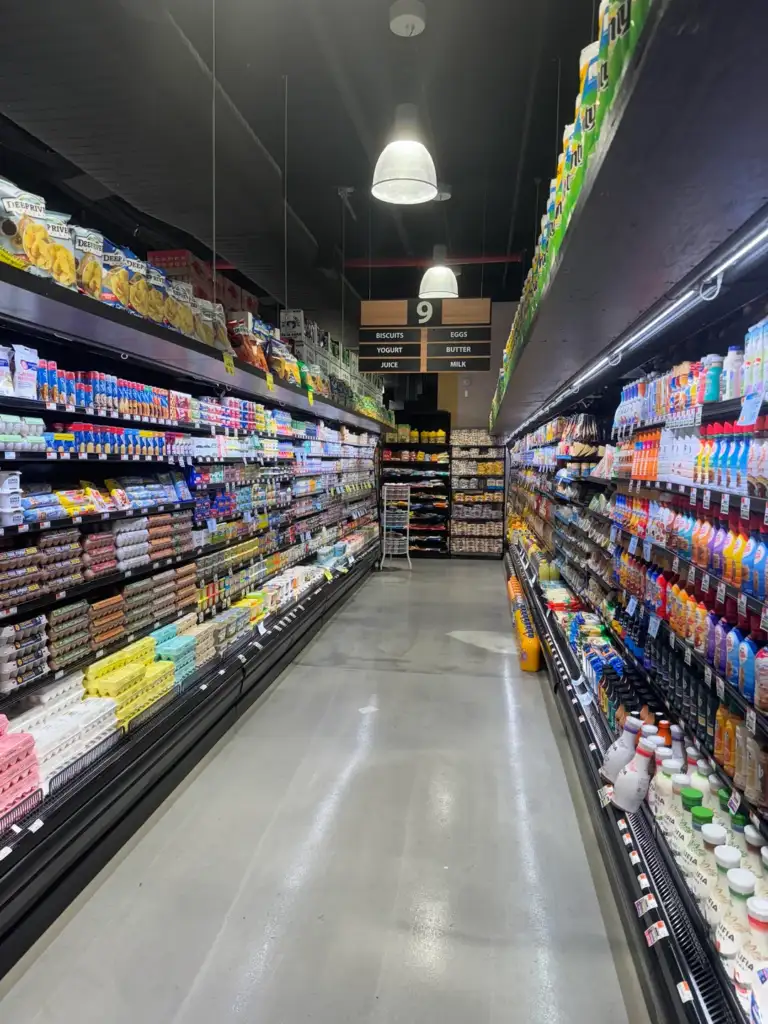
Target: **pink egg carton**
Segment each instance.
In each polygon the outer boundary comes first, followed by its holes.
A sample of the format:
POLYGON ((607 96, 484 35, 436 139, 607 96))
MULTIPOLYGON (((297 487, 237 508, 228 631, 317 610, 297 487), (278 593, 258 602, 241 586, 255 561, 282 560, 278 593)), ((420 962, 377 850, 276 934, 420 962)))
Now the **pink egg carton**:
POLYGON ((18 766, 31 756, 34 760, 34 737, 28 733, 14 733, 10 734, 0 735, 0 789, 4 788, 6 776, 15 776, 18 766))
POLYGON ((11 785, 6 788, 0 788, 0 819, 20 803, 40 788, 40 782, 38 768, 33 754, 30 765, 22 774, 17 776, 11 785))

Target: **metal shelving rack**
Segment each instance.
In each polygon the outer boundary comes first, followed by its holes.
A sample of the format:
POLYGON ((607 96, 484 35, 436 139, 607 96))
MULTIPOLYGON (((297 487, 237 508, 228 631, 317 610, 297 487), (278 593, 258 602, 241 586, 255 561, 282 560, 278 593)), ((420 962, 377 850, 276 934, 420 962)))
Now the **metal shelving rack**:
POLYGON ((479 477, 477 473, 470 476, 477 477, 477 488, 457 486, 456 480, 462 478, 455 476, 454 461, 458 460, 479 462, 500 459, 504 464, 506 452, 501 442, 489 445, 461 444, 451 442, 451 513, 452 557, 461 558, 499 560, 503 554, 506 481, 505 467, 500 476, 486 477, 479 477), (498 536, 487 537, 477 536, 478 540, 493 540, 497 549, 491 552, 479 551, 456 551, 455 541, 459 539, 472 539, 472 535, 455 533, 455 525, 459 522, 474 522, 474 520, 456 517, 456 509, 464 506, 469 507, 492 507, 494 518, 476 520, 477 522, 500 522, 501 530, 498 536), (502 485, 501 490, 492 492, 496 495, 491 501, 475 502, 462 502, 456 500, 456 494, 475 492, 476 493, 489 492, 488 481, 501 479, 502 485), (484 486, 480 487, 481 480, 484 486))
POLYGON ((410 484, 384 484, 382 488, 382 568, 387 557, 406 556, 410 568, 412 568, 410 553, 410 484))

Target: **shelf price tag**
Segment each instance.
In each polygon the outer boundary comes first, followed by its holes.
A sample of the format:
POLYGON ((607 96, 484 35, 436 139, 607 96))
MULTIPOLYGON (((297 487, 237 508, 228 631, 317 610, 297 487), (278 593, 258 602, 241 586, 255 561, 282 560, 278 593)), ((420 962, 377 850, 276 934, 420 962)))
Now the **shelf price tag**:
POLYGON ((725 695, 725 682, 719 675, 716 679, 716 690, 718 698, 722 701, 725 695))
POLYGON ((649 893, 634 902, 638 917, 643 917, 649 910, 658 908, 658 904, 655 897, 652 893, 649 893))
POLYGON ((740 504, 740 518, 747 521, 750 517, 750 497, 742 497, 740 504))
POLYGON ((669 637, 669 645, 671 649, 674 649, 675 645, 675 634, 670 630, 668 635, 669 637))
POLYGON ((641 890, 650 889, 650 882, 647 876, 644 872, 638 873, 638 880, 641 890))
POLYGON ((607 785, 598 789, 597 793, 600 803, 601 808, 605 808, 611 802, 613 795, 613 785, 607 785))
POLYGON ((638 545, 638 538, 635 536, 633 536, 630 541, 629 546, 629 553, 634 555, 637 551, 638 545))
POLYGON ((732 814, 736 814, 741 804, 741 794, 737 790, 733 790, 728 801, 728 808, 732 814))
POLYGON ((704 594, 709 593, 709 586, 710 578, 708 574, 704 573, 701 578, 701 589, 704 594))
POLYGON ((711 689, 712 681, 712 669, 710 666, 706 666, 704 672, 704 678, 706 686, 711 689))
POLYGON ((655 615, 650 616, 648 631, 650 636, 654 638, 657 636, 661 621, 659 617, 655 615))
POLYGON ((639 853, 635 850, 631 850, 629 854, 630 863, 634 866, 640 865, 640 857, 639 853))
POLYGON ((627 606, 627 613, 630 617, 634 617, 637 607, 637 597, 631 597, 627 606))
POLYGON ((717 587, 716 594, 716 604, 723 604, 725 600, 726 588, 724 582, 720 582, 717 587))
POLYGON ((273 374, 267 371, 266 375, 266 382, 267 386, 270 391, 274 391, 275 387, 273 374))
POLYGON ((745 617, 747 610, 747 595, 741 592, 738 599, 738 613, 740 617, 745 617))
MULTIPOLYGON (((618 535, 618 527, 612 526, 610 530, 610 542, 615 543, 617 539, 618 535)), ((767 507, 768 509, 768 504, 767 507)))
POLYGON ((652 546, 650 541, 647 540, 643 542, 643 546, 642 551, 644 560, 650 562, 652 557, 652 546))
POLYGON ((648 946, 651 947, 656 944, 659 940, 669 936, 669 932, 664 921, 657 921, 646 930, 644 934, 648 946))
POLYGON ((225 352, 222 355, 224 365, 226 373, 233 376, 235 375, 235 369, 233 356, 230 354, 225 352))
POLYGON ((690 647, 686 645, 684 653, 684 661, 687 666, 690 666, 692 662, 692 655, 690 647))
POLYGON ((313 391, 309 390, 307 392, 307 398, 310 406, 312 406, 314 401, 313 391))
POLYGON ((725 515, 729 512, 730 502, 730 494, 724 492, 721 496, 721 514, 725 515))
POLYGON ((745 717, 747 729, 753 736, 756 735, 757 723, 755 708, 750 707, 746 711, 745 717))
POLYGON ((695 507, 697 500, 697 488, 693 487, 690 492, 690 505, 695 507))
POLYGON ((694 565, 690 565, 688 571, 687 576, 688 584, 692 586, 695 585, 696 575, 696 569, 694 565))
POLYGON ((672 572, 675 574, 679 573, 679 557, 675 556, 673 559, 672 568, 672 572))
POLYGON ((702 504, 704 509, 707 510, 710 508, 711 496, 710 490, 706 489, 703 492, 702 504))

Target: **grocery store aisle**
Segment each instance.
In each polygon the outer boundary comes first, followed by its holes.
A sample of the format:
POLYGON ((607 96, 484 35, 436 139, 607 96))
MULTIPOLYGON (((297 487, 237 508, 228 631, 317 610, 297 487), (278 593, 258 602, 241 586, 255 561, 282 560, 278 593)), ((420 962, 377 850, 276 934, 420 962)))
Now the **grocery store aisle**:
POLYGON ((501 563, 419 561, 411 574, 398 568, 370 579, 184 788, 157 813, 123 857, 102 873, 66 919, 1 989, 0 1018, 19 1024, 95 1024, 247 1022, 418 1022, 422 1024, 627 1022, 628 1017, 540 681, 519 671, 513 651, 501 563))

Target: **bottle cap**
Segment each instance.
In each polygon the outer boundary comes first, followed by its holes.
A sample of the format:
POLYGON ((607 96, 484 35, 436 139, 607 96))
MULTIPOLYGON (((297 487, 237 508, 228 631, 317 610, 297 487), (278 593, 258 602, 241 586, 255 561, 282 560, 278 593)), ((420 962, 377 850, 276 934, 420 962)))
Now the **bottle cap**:
POLYGON ((637 752, 647 757, 653 756, 655 749, 655 745, 643 737, 638 744, 637 748, 637 752))
POLYGON ((759 922, 768 922, 768 899, 752 896, 747 901, 747 910, 748 916, 759 922))
POLYGON ((686 753, 687 759, 689 764, 693 765, 697 764, 697 763, 700 758, 700 751, 694 746, 690 745, 686 747, 686 753))
POLYGON ((696 769, 698 773, 708 778, 712 775, 712 769, 707 760, 702 758, 697 761, 696 765, 696 769))
POLYGON ((700 805, 696 805, 692 807, 691 813, 694 824, 701 827, 712 822, 713 815, 713 811, 709 808, 704 807, 700 805))
POLYGON ((716 847, 714 852, 717 865, 721 868, 726 870, 737 869, 741 862, 741 854, 738 848, 733 846, 721 845, 716 847))
MULTIPOLYGON (((708 845, 717 847, 726 844, 727 834, 725 829, 720 825, 713 823, 702 825, 702 838, 708 845)), ((768 847, 765 847, 766 851, 768 851, 768 847)))
POLYGON ((744 830, 744 837, 748 846, 755 848, 756 851, 761 849, 763 846, 763 838, 759 830, 750 824, 746 824, 744 830))
POLYGON ((747 823, 747 818, 744 814, 736 813, 731 816, 731 823, 732 827, 741 831, 744 831, 747 823))
POLYGON ((729 889, 738 894, 743 895, 751 895, 754 891, 756 880, 755 876, 751 871, 741 868, 734 868, 727 871, 727 880, 729 889))
POLYGON ((718 791, 718 799, 722 810, 728 810, 728 802, 730 798, 730 791, 721 787, 718 791))
POLYGON ((683 732, 682 728, 678 725, 675 724, 671 726, 670 732, 673 739, 683 739, 683 732))
MULTIPOLYGON (((687 787, 690 780, 688 775, 684 773, 679 773, 672 776, 673 787, 677 788, 678 792, 687 787)), ((665 768, 668 762, 665 762, 665 768)))
MULTIPOLYGON (((662 762, 662 770, 665 775, 673 776, 673 783, 675 777, 677 777, 683 767, 683 763, 679 758, 669 757, 662 762)), ((682 778, 687 778, 687 776, 682 776, 682 778)))
POLYGON ((648 738, 655 737, 658 732, 658 728, 654 725, 644 724, 641 728, 641 732, 644 738, 648 738))
POLYGON ((624 730, 634 733, 639 732, 643 724, 641 719, 634 717, 630 715, 625 719, 624 730))
POLYGON ((702 804, 703 795, 700 790, 687 786, 681 788, 680 794, 683 806, 686 810, 690 810, 694 807, 702 804))

